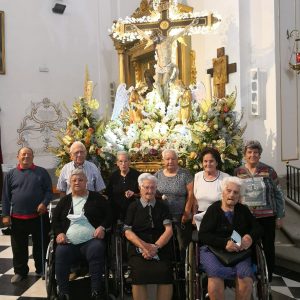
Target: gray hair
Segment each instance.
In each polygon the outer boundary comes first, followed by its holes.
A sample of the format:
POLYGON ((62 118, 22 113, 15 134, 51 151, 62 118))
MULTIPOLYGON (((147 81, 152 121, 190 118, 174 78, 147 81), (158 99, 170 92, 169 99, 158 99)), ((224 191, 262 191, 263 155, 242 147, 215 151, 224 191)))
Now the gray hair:
POLYGON ((148 180, 154 182, 157 187, 157 183, 158 181, 156 177, 149 173, 142 173, 140 176, 139 174, 138 181, 139 186, 143 186, 142 185, 145 180, 148 180))
POLYGON ((87 176, 84 170, 82 169, 84 168, 77 168, 73 170, 72 170, 69 178, 71 182, 72 175, 73 176, 77 175, 78 176, 83 176, 87 181, 87 176))
POLYGON ((245 191, 245 187, 243 182, 242 179, 239 178, 234 176, 228 176, 230 177, 225 177, 221 182, 221 191, 223 192, 228 185, 228 184, 232 183, 238 186, 240 190, 240 197, 242 197, 244 195, 245 191))
POLYGON ((256 149, 260 152, 258 153, 261 154, 263 150, 261 145, 259 141, 255 140, 250 140, 246 142, 244 146, 244 154, 246 153, 247 149, 256 149))
POLYGON ((118 157, 122 155, 126 156, 126 157, 129 161, 130 158, 128 152, 124 151, 118 151, 117 154, 118 155, 116 156, 118 160, 118 157))
POLYGON ((72 153, 75 146, 79 146, 83 149, 84 149, 85 152, 87 152, 85 145, 81 142, 80 141, 76 141, 71 145, 70 149, 70 153, 72 153))
POLYGON ((177 152, 173 149, 165 149, 164 151, 163 149, 162 156, 163 160, 167 154, 170 153, 174 154, 175 157, 178 158, 177 152))

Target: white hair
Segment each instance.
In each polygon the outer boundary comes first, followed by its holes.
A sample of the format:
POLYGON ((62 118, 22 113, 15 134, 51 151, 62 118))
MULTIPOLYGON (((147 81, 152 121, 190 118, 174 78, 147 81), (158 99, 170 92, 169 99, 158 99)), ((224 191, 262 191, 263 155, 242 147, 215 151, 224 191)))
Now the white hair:
POLYGON ((170 153, 174 154, 175 157, 178 158, 178 156, 175 150, 173 149, 165 149, 164 151, 163 149, 162 156, 163 160, 167 154, 170 153))
POLYGON ((87 176, 83 169, 81 168, 77 168, 73 170, 72 170, 69 179, 70 177, 70 182, 72 177, 73 176, 77 175, 78 176, 83 176, 87 181, 87 176))
POLYGON ((79 146, 83 149, 84 149, 85 152, 87 152, 85 145, 81 142, 80 141, 76 141, 71 145, 70 149, 70 153, 72 153, 75 146, 79 146))
POLYGON ((157 187, 157 181, 158 181, 156 177, 149 173, 142 173, 140 176, 139 174, 138 181, 139 186, 143 186, 142 185, 145 180, 148 180, 154 182, 157 187))
POLYGON ((233 176, 228 176, 230 177, 225 177, 221 182, 221 191, 223 192, 228 185, 228 184, 232 183, 237 185, 239 187, 240 191, 240 196, 242 197, 244 195, 245 191, 245 187, 243 182, 240 178, 233 176))
POLYGON ((118 151, 117 154, 117 158, 118 160, 119 156, 123 155, 126 156, 126 157, 129 161, 129 158, 130 160, 128 152, 124 151, 118 151))

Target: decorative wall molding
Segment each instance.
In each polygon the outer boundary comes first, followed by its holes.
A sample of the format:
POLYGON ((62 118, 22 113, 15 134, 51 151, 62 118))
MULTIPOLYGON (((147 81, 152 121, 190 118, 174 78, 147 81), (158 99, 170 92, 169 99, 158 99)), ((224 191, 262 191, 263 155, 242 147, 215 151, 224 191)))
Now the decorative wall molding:
POLYGON ((31 102, 31 106, 30 111, 24 118, 19 129, 17 130, 18 134, 18 139, 17 144, 22 147, 26 146, 31 147, 34 151, 36 155, 48 155, 52 147, 56 147, 58 144, 56 138, 57 134, 61 129, 65 128, 67 119, 63 115, 61 108, 59 104, 52 103, 50 99, 44 98, 42 101, 37 103, 31 102))

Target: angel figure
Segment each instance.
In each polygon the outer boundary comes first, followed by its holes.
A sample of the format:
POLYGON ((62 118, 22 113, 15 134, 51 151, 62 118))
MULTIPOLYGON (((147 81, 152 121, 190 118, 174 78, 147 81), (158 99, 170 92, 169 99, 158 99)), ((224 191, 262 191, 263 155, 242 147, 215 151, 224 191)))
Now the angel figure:
POLYGON ((143 118, 142 112, 143 106, 141 103, 142 98, 141 97, 139 93, 138 93, 136 89, 133 89, 130 94, 129 101, 129 119, 131 124, 140 122, 143 118))
POLYGON ((126 88, 126 84, 125 83, 121 83, 118 87, 116 93, 115 101, 113 110, 111 118, 111 120, 113 120, 117 119, 120 115, 122 111, 129 108, 129 103, 128 105, 129 99, 129 94, 131 93, 132 87, 127 90, 126 88))
POLYGON ((156 73, 156 77, 155 81, 161 90, 161 93, 165 102, 167 103, 169 99, 169 82, 174 80, 178 73, 178 67, 172 61, 172 46, 173 42, 177 40, 181 37, 188 33, 192 26, 196 25, 200 21, 196 18, 187 26, 183 30, 177 34, 173 36, 165 36, 156 31, 155 31, 150 35, 146 34, 143 30, 139 29, 136 25, 132 24, 132 25, 136 30, 140 37, 147 40, 146 48, 153 44, 155 45, 155 50, 157 58, 157 63, 155 69, 156 73))
POLYGON ((191 117, 192 107, 192 94, 190 89, 188 88, 187 87, 181 97, 180 95, 179 102, 180 108, 179 113, 179 117, 180 121, 184 124, 187 124, 189 121, 191 117))

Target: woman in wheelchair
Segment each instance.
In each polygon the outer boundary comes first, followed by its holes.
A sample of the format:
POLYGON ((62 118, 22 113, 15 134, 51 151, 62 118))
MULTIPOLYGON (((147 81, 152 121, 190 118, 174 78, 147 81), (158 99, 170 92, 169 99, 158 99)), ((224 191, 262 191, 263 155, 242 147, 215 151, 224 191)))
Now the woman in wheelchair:
POLYGON ((222 194, 222 200, 214 203, 209 207, 201 223, 199 234, 199 239, 202 245, 200 252, 200 261, 208 277, 208 293, 211 300, 217 299, 218 300, 224 299, 224 280, 229 279, 236 279, 236 299, 242 300, 250 299, 251 295, 254 277, 250 254, 232 266, 227 266, 216 256, 222 250, 227 250, 223 252, 238 253, 251 248, 262 234, 262 229, 247 207, 239 202, 244 190, 241 179, 234 177, 227 177, 223 179, 221 186, 222 194))
POLYGON ((100 299, 101 295, 101 280, 103 272, 105 255, 105 243, 104 241, 105 231, 110 225, 111 219, 111 215, 108 202, 103 196, 96 192, 87 191, 87 177, 82 169, 75 169, 71 174, 69 179, 72 192, 61 199, 58 203, 53 213, 52 225, 56 240, 57 245, 55 255, 55 271, 59 292, 59 299, 69 299, 69 276, 71 265, 83 256, 87 260, 91 277, 91 283, 92 299, 100 299))
POLYGON ((157 284, 157 300, 170 300, 172 297, 172 282, 173 282, 171 261, 172 255, 172 247, 170 241, 173 234, 170 214, 167 205, 161 200, 156 200, 155 198, 157 183, 157 178, 148 173, 144 173, 139 176, 138 181, 141 195, 141 199, 137 200, 130 205, 127 211, 124 228, 126 238, 130 241, 128 250, 129 264, 132 269, 131 275, 132 279, 133 300, 147 300, 147 284, 157 284))

